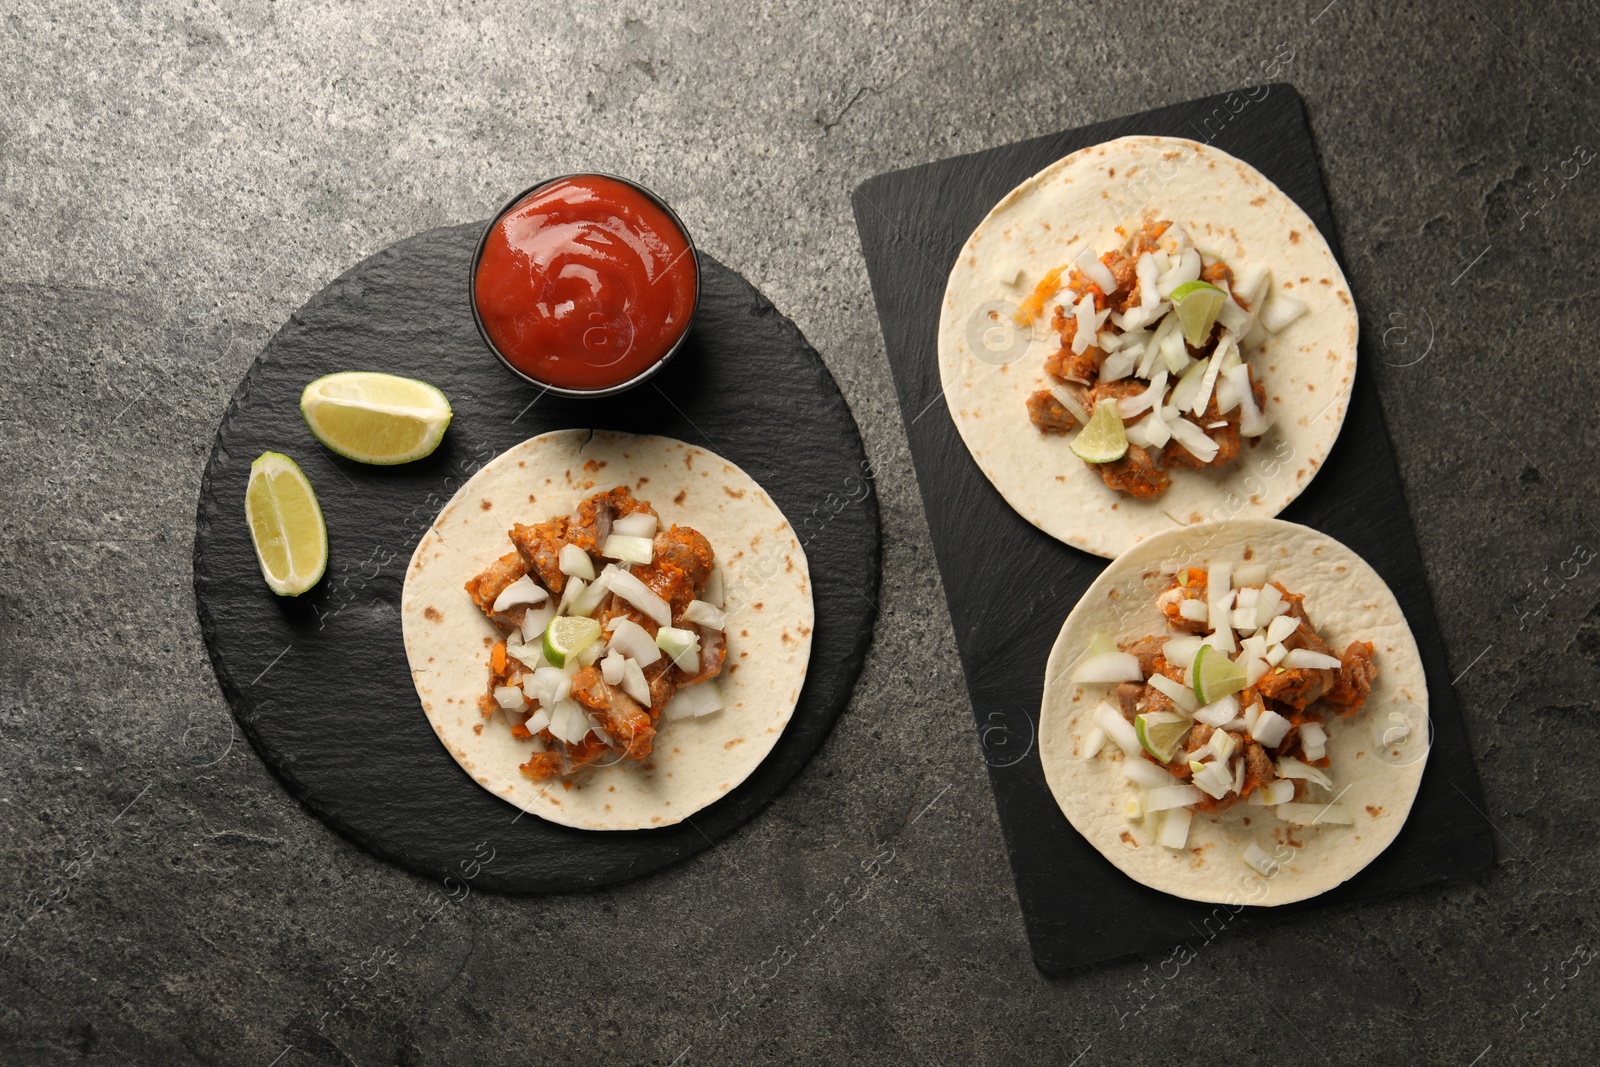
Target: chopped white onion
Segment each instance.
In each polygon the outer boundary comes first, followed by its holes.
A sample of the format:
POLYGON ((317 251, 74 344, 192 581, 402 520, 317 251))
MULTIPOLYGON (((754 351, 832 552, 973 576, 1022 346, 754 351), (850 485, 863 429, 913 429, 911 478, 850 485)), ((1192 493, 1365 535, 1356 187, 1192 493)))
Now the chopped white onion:
POLYGON ((1264 627, 1269 626, 1272 620, 1288 609, 1283 601, 1281 593, 1276 586, 1263 583, 1258 598, 1257 627, 1264 627))
MULTIPOLYGON (((507 655, 531 669, 549 665, 542 655, 542 642, 536 640, 531 642, 514 643, 508 638, 506 647, 507 655)), ((553 611, 553 607, 548 607, 544 609, 553 611)))
POLYGON ((1258 318, 1261 324, 1269 333, 1277 334, 1307 311, 1306 303, 1291 294, 1275 286, 1270 291, 1260 309, 1258 318))
MULTIPOLYGON (((701 599, 715 607, 721 609, 725 607, 724 579, 720 566, 713 566, 708 577, 701 595, 701 599)), ((1082 421, 1087 422, 1087 416, 1082 421)))
POLYGON ((1197 709, 1198 703, 1192 689, 1164 675, 1157 673, 1150 677, 1148 684, 1164 694, 1183 710, 1192 713, 1197 709))
MULTIPOLYGON (((1205 643, 1204 638, 1197 635, 1186 635, 1172 638, 1163 645, 1163 657, 1170 663, 1181 666, 1191 665, 1200 648, 1205 643)), ((1184 604, 1193 603, 1204 609, 1203 602, 1196 600, 1192 601, 1186 600, 1180 606, 1180 613, 1184 604)))
POLYGON ((1293 800, 1295 790, 1294 781, 1280 778, 1252 791, 1246 799, 1247 804, 1262 806, 1276 806, 1293 800))
POLYGON ((627 571, 617 571, 610 580, 611 587, 614 592, 661 626, 671 625, 671 609, 667 602, 653 592, 635 575, 627 571))
POLYGON ((1283 666, 1290 669, 1337 669, 1341 665, 1338 658, 1306 649, 1293 649, 1288 651, 1282 662, 1283 666))
POLYGON ((531 734, 536 734, 548 728, 551 720, 550 713, 542 708, 533 713, 523 725, 531 734))
POLYGON ((1145 789, 1156 788, 1178 784, 1178 780, 1166 770, 1143 758, 1131 758, 1124 761, 1122 772, 1126 779, 1145 789))
POLYGON ((1123 652, 1110 652, 1090 657, 1081 664, 1073 675, 1073 682, 1081 684, 1117 683, 1131 681, 1136 682, 1144 680, 1137 656, 1123 652))
POLYGON ((633 537, 653 538, 658 528, 658 517, 643 510, 613 520, 611 527, 611 534, 633 537))
POLYGON ((654 557, 653 539, 630 536, 613 533, 607 537, 600 553, 605 557, 635 564, 650 564, 654 557))
POLYGON ((598 640, 592 642, 583 648, 576 656, 577 663, 581 667, 591 666, 603 656, 607 650, 607 645, 605 641, 598 640))
POLYGON ((663 708, 662 717, 669 721, 689 717, 698 717, 710 714, 722 709, 724 704, 720 691, 714 683, 709 681, 678 689, 663 708))
POLYGON ((563 544, 558 556, 559 570, 570 577, 582 578, 586 581, 595 579, 595 572, 592 561, 587 552, 574 544, 563 544))
POLYGON ((1245 659, 1254 658, 1264 659, 1268 645, 1265 635, 1256 634, 1241 640, 1240 645, 1241 650, 1240 659, 1235 662, 1241 662, 1245 659))
MULTIPOLYGON (((608 565, 593 582, 587 584, 578 595, 573 596, 569 602, 565 602, 565 609, 568 614, 588 617, 593 615, 610 594, 610 582, 619 571, 614 565, 608 565)), ((582 584, 580 578, 572 581, 582 584)))
POLYGON ((621 687, 625 693, 641 705, 647 708, 651 706, 652 700, 648 682, 639 663, 631 658, 625 658, 621 687))
POLYGON ((1242 858, 1245 863, 1262 875, 1268 877, 1273 876, 1278 868, 1277 861, 1252 841, 1243 851, 1242 858))
POLYGON ((1332 788, 1332 781, 1321 769, 1313 767, 1293 757, 1283 756, 1276 761, 1276 768, 1279 776, 1286 779, 1301 779, 1310 781, 1325 788, 1332 788))
POLYGON ((1194 398, 1198 393, 1211 364, 1210 358, 1203 360, 1195 361, 1188 366, 1179 377, 1169 398, 1169 404, 1174 409, 1172 417, 1191 408, 1194 398))
POLYGON ((708 603, 700 600, 692 600, 683 613, 683 619, 705 628, 719 631, 725 629, 725 617, 722 611, 708 603))
POLYGON ((1214 728, 1222 727, 1237 717, 1241 711, 1237 696, 1230 695, 1197 708, 1193 714, 1196 720, 1214 728))
POLYGON ((607 627, 611 629, 610 648, 628 658, 634 660, 641 666, 649 666, 661 657, 661 651, 654 639, 644 628, 626 617, 620 617, 611 621, 607 627))
POLYGON ((1165 300, 1178 286, 1198 279, 1203 265, 1199 253, 1191 247, 1183 251, 1179 263, 1160 277, 1158 281, 1158 293, 1165 300))
POLYGON ((1242 714, 1242 719, 1245 724, 1247 729, 1253 728, 1264 707, 1261 702, 1255 702, 1245 708, 1242 714))
POLYGON ((520 710, 526 707, 527 703, 523 691, 515 686, 501 686, 493 689, 493 697, 501 708, 508 710, 520 710))
POLYGON ((1203 463, 1209 463, 1217 456, 1219 445, 1197 425, 1185 418, 1180 417, 1170 420, 1168 427, 1174 439, 1188 451, 1203 463))
POLYGON ((1241 299, 1253 309, 1258 309, 1270 283, 1270 269, 1263 263, 1233 264, 1234 279, 1233 294, 1236 299, 1241 299))
POLYGON ((1273 644, 1269 646, 1266 657, 1266 661, 1271 667, 1275 668, 1279 666, 1287 655, 1287 649, 1281 644, 1273 644))
POLYGON ((569 744, 577 744, 589 733, 589 721, 581 706, 571 699, 559 701, 549 709, 550 717, 549 731, 557 739, 569 744))
POLYGON ((1192 819, 1192 811, 1185 807, 1170 810, 1163 820, 1161 830, 1157 838, 1157 844, 1166 848, 1176 850, 1185 848, 1192 819))
POLYGON ((1143 813, 1141 797, 1137 796, 1130 796, 1123 802, 1122 816, 1131 821, 1140 819, 1143 813))
POLYGON ((620 685, 622 681, 626 659, 622 654, 613 649, 608 652, 600 662, 601 675, 606 684, 614 686, 620 685))
POLYGON ((548 591, 536 584, 530 576, 523 575, 504 589, 498 596, 491 607, 494 612, 503 612, 514 606, 523 605, 535 605, 545 602, 549 597, 548 591))
POLYGON ((698 632, 692 630, 662 625, 655 636, 655 644, 670 658, 679 669, 690 675, 698 672, 700 663, 700 644, 698 632))
POLYGON ((1109 704, 1102 701, 1093 711, 1093 722, 1105 732, 1129 757, 1142 758, 1142 747, 1139 743, 1133 725, 1116 709, 1109 704))
POLYGON ((1082 759, 1092 759, 1098 754, 1107 739, 1105 731, 1097 726, 1091 729, 1084 741, 1081 754, 1082 759))
POLYGON ((564 589, 558 609, 558 615, 567 613, 572 604, 582 595, 587 588, 587 583, 584 579, 577 577, 569 577, 564 589))
POLYGON ((1124 351, 1118 351, 1107 356, 1100 366, 1098 377, 1098 381, 1114 381, 1126 378, 1133 373, 1138 361, 1138 354, 1124 351))
POLYGON ((1208 365, 1201 380, 1199 389, 1189 409, 1196 416, 1202 416, 1211 398, 1217 378, 1222 369, 1230 348, 1236 356, 1237 346, 1233 335, 1224 329, 1213 353, 1208 360, 1208 365))
POLYGON ((1192 622, 1208 623, 1210 617, 1208 607, 1204 601, 1193 598, 1185 598, 1178 606, 1179 615, 1192 622))
POLYGON ((1176 784, 1152 789, 1146 792, 1143 798, 1143 806, 1146 812, 1162 811, 1185 807, 1199 802, 1203 799, 1200 790, 1185 784, 1176 784))
MULTIPOLYGON (((1140 254, 1136 262, 1136 276, 1139 286, 1141 307, 1149 313, 1154 311, 1160 301, 1160 295, 1158 291, 1159 269, 1154 257, 1150 252, 1140 254)), ((1150 318, 1156 317, 1151 313, 1150 318)))
POLYGON ((1090 281, 1101 289, 1104 294, 1108 296, 1117 290, 1116 280, 1110 269, 1096 257, 1092 249, 1085 248, 1075 260, 1075 264, 1090 281))
POLYGON ((525 642, 532 643, 538 642, 552 620, 557 616, 557 605, 546 600, 544 604, 529 608, 524 617, 521 627, 521 634, 525 642))
POLYGON ((1323 805, 1314 803, 1284 803, 1276 806, 1273 811, 1280 819, 1298 825, 1317 825, 1322 824, 1351 825, 1355 822, 1352 813, 1342 805, 1336 804, 1323 805))
POLYGON ((1281 744, 1292 725, 1290 721, 1273 710, 1263 709, 1257 717, 1250 731, 1252 738, 1266 747, 1274 748, 1281 744))
POLYGON ((1232 580, 1235 588, 1252 587, 1259 587, 1265 585, 1267 574, 1267 566, 1263 563, 1247 563, 1235 567, 1232 580))
POLYGON ((1228 732, 1221 730, 1214 730, 1206 743, 1195 755, 1200 756, 1208 754, 1218 762, 1225 764, 1238 748, 1238 741, 1228 732))
MULTIPOLYGON (((1193 785, 1215 799, 1222 799, 1232 790, 1233 775, 1225 762, 1218 761, 1204 764, 1192 774, 1193 785)), ((1232 737, 1225 732, 1220 732, 1222 736, 1232 737)))
POLYGON ((1231 583, 1231 563, 1213 560, 1207 567, 1207 596, 1210 626, 1220 634, 1227 634, 1226 648, 1220 645, 1214 646, 1220 651, 1232 654, 1236 649, 1228 622, 1234 594, 1231 583))
POLYGON ((1073 308, 1076 321, 1076 328, 1071 347, 1075 354, 1081 355, 1089 348, 1097 334, 1099 325, 1096 316, 1092 294, 1084 294, 1073 308))
POLYGON ((1251 657, 1246 660, 1244 664, 1246 671, 1246 680, 1247 686, 1254 686, 1267 672, 1270 668, 1269 663, 1263 658, 1251 657))
POLYGON ((1242 336, 1254 322, 1256 315, 1244 309, 1230 296, 1218 310, 1217 322, 1235 336, 1242 336))
POLYGON ((1241 409, 1240 422, 1240 434, 1249 437, 1259 437, 1271 426, 1271 419, 1262 413, 1250 384, 1249 370, 1247 366, 1241 365, 1226 372, 1234 388, 1241 409))
MULTIPOLYGON (((1290 615, 1282 615, 1271 620, 1267 627, 1265 638, 1268 645, 1280 644, 1295 632, 1300 624, 1297 617, 1290 615)), ((1269 587, 1275 592, 1275 587, 1269 587)))
POLYGON ((1168 372, 1163 370, 1158 373, 1145 390, 1133 396, 1123 398, 1117 401, 1118 410, 1125 422, 1159 404, 1163 401, 1168 380, 1168 372))
POLYGON ((572 676, 562 669, 548 666, 536 669, 531 678, 524 680, 523 688, 525 694, 545 707, 549 708, 570 696, 572 676))
POLYGON ((1073 417, 1081 425, 1086 424, 1090 417, 1079 397, 1064 385, 1055 385, 1050 390, 1051 394, 1073 417))

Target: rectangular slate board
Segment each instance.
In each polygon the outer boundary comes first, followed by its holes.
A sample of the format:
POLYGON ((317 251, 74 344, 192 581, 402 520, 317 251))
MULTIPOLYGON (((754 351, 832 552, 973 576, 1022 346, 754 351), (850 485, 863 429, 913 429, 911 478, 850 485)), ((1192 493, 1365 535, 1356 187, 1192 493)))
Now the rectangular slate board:
POLYGON ((1107 959, 1161 951, 1214 935, 1219 923, 1235 930, 1310 908, 1364 901, 1482 872, 1494 864, 1493 846, 1478 784, 1376 390, 1373 345, 1363 338, 1348 419, 1324 469, 1282 517, 1325 531, 1368 559, 1396 594, 1420 646, 1430 698, 1433 741, 1420 791, 1407 824, 1390 848, 1351 881, 1313 900, 1273 909, 1246 908, 1233 917, 1226 907, 1190 902, 1146 888, 1119 872, 1069 826, 1047 788, 1035 743, 1047 656, 1062 621, 1106 562, 1058 542, 1019 517, 988 482, 965 449, 940 395, 935 335, 945 280, 963 243, 995 202, 1026 178, 1071 151, 1125 135, 1170 135, 1205 141, 1254 165, 1306 210, 1339 256, 1339 245, 1302 102, 1292 86, 1275 84, 1161 109, 874 177, 855 190, 853 205, 887 350, 1035 962, 1046 973, 1060 973, 1107 959), (978 580, 962 562, 993 553, 1009 562, 1010 585, 978 580))

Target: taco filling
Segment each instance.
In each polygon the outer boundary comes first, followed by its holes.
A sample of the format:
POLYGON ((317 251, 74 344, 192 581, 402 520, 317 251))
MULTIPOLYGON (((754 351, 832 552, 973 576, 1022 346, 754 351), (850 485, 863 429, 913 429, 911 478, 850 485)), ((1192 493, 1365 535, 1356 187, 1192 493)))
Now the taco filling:
POLYGON ((1158 844, 1173 850, 1186 848, 1192 815, 1219 812, 1240 803, 1261 806, 1291 824, 1350 824, 1356 798, 1348 798, 1328 755, 1330 718, 1348 718, 1363 708, 1377 675, 1372 642, 1355 640, 1338 653, 1318 635, 1303 605, 1304 597, 1269 579, 1264 565, 1214 563, 1178 569, 1156 601, 1168 630, 1114 647, 1098 634, 1073 682, 1114 686, 1095 710, 1083 756, 1095 759, 1108 738, 1126 753, 1122 775, 1141 791, 1126 812, 1132 818, 1159 819, 1158 844))
POLYGON ((1169 488, 1174 470, 1227 468, 1238 460, 1242 442, 1258 439, 1271 425, 1262 378, 1246 356, 1307 311, 1304 302, 1274 284, 1266 264, 1232 264, 1194 246, 1183 226, 1151 218, 1131 235, 1118 226, 1125 243, 1096 258, 1089 248, 1072 263, 1046 273, 1016 315, 1019 325, 1047 320, 1061 347, 1044 360, 1047 386, 1026 398, 1027 417, 1042 434, 1066 435, 1078 430, 1070 446, 1112 490, 1140 499, 1158 496, 1169 488))
POLYGON ((514 548, 464 585, 469 597, 503 635, 489 650, 487 689, 477 702, 486 720, 501 710, 513 737, 544 742, 519 769, 535 782, 565 777, 601 760, 647 759, 664 720, 712 714, 724 706, 715 682, 727 657, 720 580, 711 543, 695 529, 675 524, 663 530, 652 506, 621 486, 586 498, 573 513, 533 525, 514 524, 508 533, 514 548))

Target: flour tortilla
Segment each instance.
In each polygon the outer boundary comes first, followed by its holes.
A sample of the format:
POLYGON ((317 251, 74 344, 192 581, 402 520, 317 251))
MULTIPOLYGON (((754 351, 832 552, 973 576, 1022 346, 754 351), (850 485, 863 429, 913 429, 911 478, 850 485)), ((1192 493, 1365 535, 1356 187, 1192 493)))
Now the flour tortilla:
POLYGON ((711 804, 743 781, 770 752, 791 717, 806 676, 814 619, 807 559, 787 520, 759 485, 738 467, 713 453, 671 438, 568 429, 530 438, 495 458, 458 491, 419 543, 408 568, 402 598, 405 647, 422 708, 447 751, 480 785, 524 811, 567 826, 596 830, 642 829, 674 824, 711 804), (485 720, 477 705, 488 684, 487 651, 500 634, 464 593, 463 584, 513 547, 506 533, 514 522, 531 523, 570 513, 583 498, 614 485, 625 485, 655 508, 664 527, 675 523, 696 528, 711 542, 724 582, 728 655, 720 686, 726 707, 707 716, 659 722, 654 752, 644 762, 628 759, 584 770, 570 779, 534 782, 517 769, 541 742, 515 739, 498 710, 485 720))
POLYGON ((1389 845, 1404 823, 1420 783, 1428 750, 1427 691, 1418 649, 1396 599, 1373 569, 1342 544, 1309 528, 1277 520, 1242 520, 1169 531, 1148 539, 1107 567, 1068 616, 1049 658, 1039 729, 1042 763, 1051 792, 1073 826, 1112 863, 1140 884, 1195 901, 1271 906, 1301 900, 1328 891, 1362 870, 1389 845), (1125 756, 1112 740, 1092 759, 1080 755, 1099 701, 1115 703, 1114 686, 1073 684, 1069 679, 1097 630, 1117 643, 1168 632, 1154 599, 1169 581, 1161 565, 1200 565, 1220 561, 1266 563, 1268 578, 1305 597, 1304 607, 1317 633, 1339 652, 1353 640, 1372 641, 1378 673, 1366 706, 1349 718, 1327 717, 1333 793, 1349 787, 1338 802, 1354 814, 1355 825, 1289 826, 1264 807, 1239 803, 1218 814, 1194 814, 1186 850, 1172 851, 1155 844, 1155 820, 1128 820, 1121 809, 1138 790, 1122 776, 1125 756), (1240 855, 1252 841, 1281 862, 1270 878, 1245 865, 1240 855), (1396 740, 1394 714, 1402 717, 1411 730, 1405 740, 1396 740))
POLYGON ((1224 152, 1187 139, 1125 137, 1073 153, 1023 182, 996 205, 967 241, 949 277, 939 323, 938 350, 941 384, 953 421, 975 461, 1012 507, 1043 531, 1072 546, 1110 559, 1163 529, 1227 517, 1274 517, 1302 491, 1326 458, 1343 422, 1356 369, 1357 317, 1348 285, 1329 247, 1307 215, 1258 171, 1224 152), (1265 388, 1273 428, 1225 471, 1174 470, 1170 489, 1155 499, 1137 500, 1107 488, 1098 474, 1069 451, 1071 435, 1044 435, 1027 420, 1026 396, 1049 385, 1042 363, 1060 344, 1047 322, 1017 332, 1010 316, 1047 272, 1071 261, 1087 247, 1097 256, 1123 244, 1117 225, 1134 229, 1149 216, 1182 224, 1198 247, 1216 253, 1237 270, 1242 263, 1264 263, 1271 268, 1273 285, 1304 300, 1309 311, 1266 342, 1265 351, 1245 353, 1265 388), (1262 456, 1278 461, 1272 478, 1262 475, 1262 456), (1243 509, 1216 510, 1233 493, 1243 509))

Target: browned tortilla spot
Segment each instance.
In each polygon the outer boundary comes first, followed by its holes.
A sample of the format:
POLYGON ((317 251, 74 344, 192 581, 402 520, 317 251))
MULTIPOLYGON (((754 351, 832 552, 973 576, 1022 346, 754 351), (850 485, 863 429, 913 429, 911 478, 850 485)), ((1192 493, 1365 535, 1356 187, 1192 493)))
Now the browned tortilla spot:
POLYGON ((429 606, 424 609, 424 615, 428 620, 436 622, 442 620, 443 616, 434 606, 429 606))

